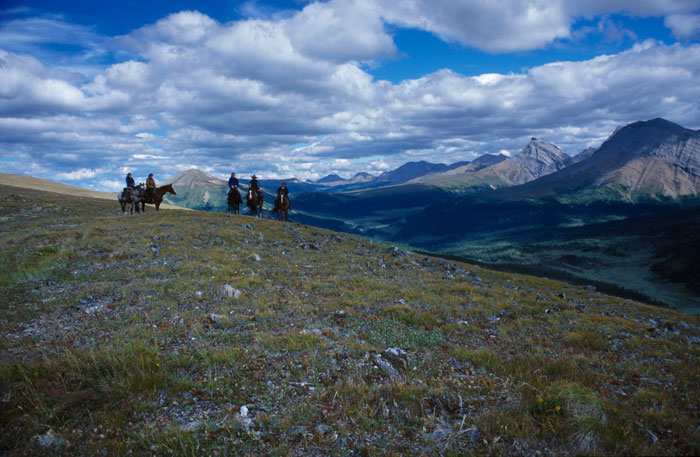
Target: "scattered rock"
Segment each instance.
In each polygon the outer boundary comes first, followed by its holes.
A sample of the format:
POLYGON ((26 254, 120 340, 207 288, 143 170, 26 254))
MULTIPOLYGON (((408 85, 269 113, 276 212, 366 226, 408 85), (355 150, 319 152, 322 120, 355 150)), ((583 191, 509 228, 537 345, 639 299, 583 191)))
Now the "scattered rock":
POLYGON ((331 430, 329 426, 325 424, 320 424, 316 426, 315 430, 317 435, 323 435, 327 434, 331 430))
POLYGON ((408 252, 395 246, 393 246, 388 249, 388 251, 393 257, 406 256, 408 255, 408 252))
POLYGON ((472 442, 474 443, 478 441, 480 437, 480 432, 478 428, 479 427, 473 426, 468 428, 467 428, 460 431, 460 434, 464 435, 467 438, 472 442))
POLYGON ((381 370, 384 374, 392 380, 396 380, 400 379, 400 374, 396 368, 387 360, 383 358, 381 354, 372 354, 371 358, 375 366, 381 370))
POLYGON ((53 430, 49 429, 45 434, 35 437, 37 445, 43 449, 47 450, 58 451, 68 443, 65 439, 55 435, 53 430))
POLYGON ((223 295, 229 298, 232 298, 237 299, 241 296, 242 292, 238 289, 234 289, 230 284, 226 284, 222 287, 221 291, 223 295))
POLYGON ((400 369, 405 370, 408 368, 408 357, 407 352, 400 348, 393 347, 389 348, 382 352, 382 356, 390 362, 394 366, 398 366, 400 369))
POLYGON ((296 438, 303 438, 307 433, 308 435, 308 430, 306 426, 297 426, 290 431, 291 436, 295 437, 296 438))
POLYGON ((180 426, 180 430, 186 432, 196 432, 202 428, 204 424, 200 421, 199 420, 195 420, 187 423, 180 426))
POLYGON ((251 258, 255 260, 256 261, 260 261, 261 259, 260 254, 259 256, 256 252, 251 258))
POLYGON ((461 396, 455 392, 450 390, 440 396, 437 400, 437 402, 441 407, 450 412, 453 413, 460 411, 463 407, 463 400, 461 396))
POLYGON ((224 327, 225 323, 228 322, 228 319, 222 315, 218 314, 211 313, 206 316, 204 320, 204 326, 209 325, 213 327, 220 328, 224 327))
POLYGON ((298 250, 299 249, 310 250, 319 250, 319 247, 312 243, 301 243, 297 245, 298 250))

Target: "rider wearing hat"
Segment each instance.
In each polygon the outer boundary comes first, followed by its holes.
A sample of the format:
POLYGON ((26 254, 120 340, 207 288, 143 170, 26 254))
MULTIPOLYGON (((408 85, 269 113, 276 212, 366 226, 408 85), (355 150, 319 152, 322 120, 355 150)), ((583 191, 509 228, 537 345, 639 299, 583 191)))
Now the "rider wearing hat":
POLYGON ((289 191, 286 185, 286 182, 282 182, 281 186, 278 188, 277 193, 276 204, 279 204, 279 201, 280 195, 284 195, 290 203, 289 209, 291 210, 291 203, 289 200, 289 191))
POLYGON ((126 176, 126 180, 125 178, 127 188, 132 187, 132 188, 135 187, 135 181, 133 177, 132 178, 132 173, 129 172, 126 176))
POLYGON ((249 188, 255 192, 257 197, 259 198, 260 192, 260 188, 259 184, 257 180, 257 176, 253 175, 251 178, 250 185, 249 183, 249 188))

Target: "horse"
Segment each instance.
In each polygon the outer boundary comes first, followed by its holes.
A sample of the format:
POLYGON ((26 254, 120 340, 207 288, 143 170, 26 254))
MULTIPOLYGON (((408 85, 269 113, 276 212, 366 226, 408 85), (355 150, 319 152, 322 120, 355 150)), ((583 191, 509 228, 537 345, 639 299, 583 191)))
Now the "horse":
POLYGON ((239 206, 242 202, 242 198, 239 191, 236 187, 232 187, 229 192, 227 200, 228 204, 228 208, 227 209, 230 213, 235 214, 240 214, 239 206))
POLYGON ((142 211, 146 212, 145 211, 145 204, 155 204, 156 211, 158 211, 161 204, 166 193, 170 193, 176 196, 176 192, 172 186, 172 184, 166 184, 168 185, 161 186, 157 188, 150 194, 144 194, 144 195, 141 201, 142 207, 142 211))
POLYGON ((274 207, 273 211, 278 214, 278 220, 282 221, 282 217, 284 213, 284 221, 287 222, 287 216, 288 212, 291 207, 289 198, 284 192, 278 191, 278 195, 274 203, 274 207))
POLYGON ((121 206, 122 214, 126 214, 126 204, 129 203, 130 207, 129 214, 133 214, 135 209, 138 214, 139 210, 139 203, 143 199, 144 188, 142 183, 138 186, 128 187, 123 190, 116 195, 121 206))
POLYGON ((251 189, 248 188, 246 205, 250 210, 252 216, 262 217, 263 203, 264 197, 261 192, 255 192, 251 189))

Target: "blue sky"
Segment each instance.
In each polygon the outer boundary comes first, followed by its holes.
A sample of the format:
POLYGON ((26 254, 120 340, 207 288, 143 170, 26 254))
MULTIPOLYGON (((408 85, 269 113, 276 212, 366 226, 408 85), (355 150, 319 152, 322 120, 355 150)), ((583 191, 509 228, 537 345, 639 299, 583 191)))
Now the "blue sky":
POLYGON ((332 172, 347 177, 362 170, 377 174, 412 160, 450 163, 504 150, 515 155, 533 135, 555 144, 571 155, 600 143, 619 125, 660 116, 695 130, 700 127, 700 0, 546 0, 505 0, 499 3, 465 0, 213 1, 4 1, 0 3, 0 171, 27 174, 100 190, 119 189, 127 170, 143 180, 152 171, 161 182, 193 166, 223 178, 230 174, 317 179, 332 172))

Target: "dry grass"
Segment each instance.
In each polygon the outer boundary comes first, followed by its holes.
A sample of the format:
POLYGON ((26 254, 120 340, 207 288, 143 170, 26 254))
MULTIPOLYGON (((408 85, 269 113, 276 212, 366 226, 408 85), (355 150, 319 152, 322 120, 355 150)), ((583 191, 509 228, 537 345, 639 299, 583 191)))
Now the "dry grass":
POLYGON ((162 211, 127 217, 118 214, 118 203, 84 199, 0 186, 0 333, 0 454, 15 455, 55 453, 61 455, 444 455, 699 454, 700 321, 695 317, 594 293, 551 280, 494 272, 463 264, 401 252, 367 239, 294 224, 192 211, 162 211), (223 288, 227 284, 241 292, 233 298, 223 288))

